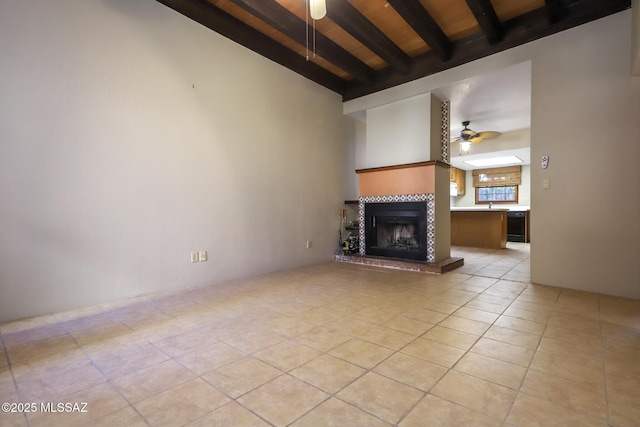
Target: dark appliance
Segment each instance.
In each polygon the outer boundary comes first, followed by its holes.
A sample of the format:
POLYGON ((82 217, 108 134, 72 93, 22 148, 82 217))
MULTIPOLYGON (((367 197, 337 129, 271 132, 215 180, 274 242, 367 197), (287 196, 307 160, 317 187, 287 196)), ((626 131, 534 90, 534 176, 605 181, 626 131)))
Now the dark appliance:
POLYGON ((426 261, 427 249, 427 202, 392 202, 390 203, 365 203, 365 251, 366 255, 426 261))
POLYGON ((526 236, 526 211, 507 211, 507 241, 514 242, 525 242, 526 236))

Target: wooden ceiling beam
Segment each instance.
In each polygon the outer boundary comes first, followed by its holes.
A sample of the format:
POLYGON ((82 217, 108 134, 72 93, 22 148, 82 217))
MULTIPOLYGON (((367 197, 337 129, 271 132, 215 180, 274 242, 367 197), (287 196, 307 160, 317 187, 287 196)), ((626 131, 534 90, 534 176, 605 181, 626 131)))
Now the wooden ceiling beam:
POLYGON ((402 74, 408 74, 411 69, 411 59, 380 30, 374 25, 353 6, 346 0, 327 0, 327 16, 339 26, 388 63, 393 69, 402 74))
POLYGON ((562 18, 563 11, 562 10, 561 0, 545 0, 545 6, 547 10, 548 20, 550 24, 557 22, 562 18))
POLYGON ((431 51, 413 58, 413 69, 409 75, 400 75, 387 68, 377 72, 376 84, 366 87, 353 82, 347 83, 342 100, 347 101, 405 83, 506 50, 510 48, 542 38, 624 10, 631 7, 631 0, 589 0, 566 9, 561 20, 553 24, 549 24, 548 17, 548 12, 545 6, 505 22, 503 28, 503 41, 494 45, 487 45, 486 40, 483 35, 476 35, 454 42, 453 54, 451 59, 445 63, 431 51))
POLYGON ((344 93, 345 84, 343 80, 311 61, 307 61, 301 56, 273 40, 218 8, 206 0, 156 0, 181 14, 265 57, 337 93, 344 93))
POLYGON ((502 40, 502 26, 492 5, 490 0, 466 0, 466 2, 472 12, 490 44, 496 44, 502 40))
MULTIPOLYGON (((216 6, 209 0, 156 0, 168 7, 271 60, 341 95, 345 101, 409 82, 558 32, 631 8, 631 0, 576 0, 568 4, 563 0, 545 0, 545 5, 524 15, 519 16, 493 27, 499 27, 500 41, 494 44, 487 43, 489 32, 498 32, 496 28, 451 43, 451 57, 447 60, 442 60, 441 53, 434 48, 411 59, 345 0, 327 0, 329 17, 389 63, 386 68, 373 72, 373 83, 367 83, 368 79, 344 80, 258 31, 216 6)), ((416 6, 414 0, 397 1, 388 0, 392 3, 409 8, 416 6)), ((489 0, 465 0, 470 4, 480 7, 489 4, 489 0)), ((255 1, 256 6, 262 2, 255 1)))
POLYGON ((388 0, 388 2, 398 13, 416 32, 443 61, 450 59, 452 54, 452 43, 425 8, 423 6, 419 0, 388 0))
MULTIPOLYGON (((307 36, 309 29, 306 23, 278 3, 272 0, 230 0, 235 4, 273 27, 302 46, 306 46, 308 41, 307 36)), ((354 56, 342 48, 320 32, 315 32, 316 42, 315 47, 316 53, 328 61, 350 74, 356 79, 366 84, 374 83, 374 70, 354 56)))

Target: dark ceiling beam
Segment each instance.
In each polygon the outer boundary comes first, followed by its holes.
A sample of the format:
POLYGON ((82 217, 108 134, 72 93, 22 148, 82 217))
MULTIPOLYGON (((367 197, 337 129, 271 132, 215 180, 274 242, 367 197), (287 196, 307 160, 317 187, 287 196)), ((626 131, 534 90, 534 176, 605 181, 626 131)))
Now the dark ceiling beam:
POLYGON ((502 26, 490 1, 491 0, 466 0, 467 4, 490 44, 496 44, 502 40, 502 26))
POLYGON ((181 14, 228 38, 265 57, 337 93, 343 93, 345 85, 344 81, 311 61, 307 61, 301 56, 233 17, 215 6, 206 0, 156 0, 161 3, 181 14))
POLYGON ((497 44, 488 46, 484 37, 476 35, 454 42, 453 56, 447 63, 443 62, 431 51, 413 58, 413 65, 412 72, 408 75, 400 75, 387 68, 377 72, 376 84, 365 86, 352 82, 347 84, 343 97, 344 102, 350 100, 405 83, 509 49, 604 17, 631 8, 631 0, 589 0, 566 8, 563 14, 563 19, 553 24, 549 24, 547 8, 543 7, 511 20, 504 23, 503 41, 497 44))
MULTIPOLYGON (((306 23, 275 1, 269 0, 230 0, 235 4, 273 27, 302 46, 307 46, 307 34, 309 30, 306 23)), ((363 83, 370 84, 374 82, 374 70, 342 48, 320 32, 315 32, 316 42, 315 47, 316 53, 328 61, 350 74, 355 78, 363 83)))
POLYGON ((547 10, 548 20, 550 24, 557 22, 562 19, 562 9, 561 0, 545 0, 545 6, 547 10))
POLYGON ((398 13, 416 32, 443 61, 450 59, 452 52, 452 43, 444 33, 432 17, 423 6, 419 0, 388 0, 388 2, 398 13))
POLYGON ((402 74, 409 74, 411 67, 411 59, 382 32, 346 0, 327 0, 327 16, 338 25, 387 62, 393 69, 402 74))

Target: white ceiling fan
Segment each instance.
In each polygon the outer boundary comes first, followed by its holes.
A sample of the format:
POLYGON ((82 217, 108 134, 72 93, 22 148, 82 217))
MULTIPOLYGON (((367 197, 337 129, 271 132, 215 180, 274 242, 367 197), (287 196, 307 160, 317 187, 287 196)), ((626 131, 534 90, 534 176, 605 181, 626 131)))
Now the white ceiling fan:
POLYGON ((502 134, 496 131, 487 131, 477 132, 473 130, 468 128, 470 121, 463 121, 462 124, 464 127, 460 133, 460 136, 453 139, 450 143, 460 142, 460 147, 462 151, 467 152, 469 151, 471 144, 476 144, 481 142, 485 139, 494 138, 502 134))

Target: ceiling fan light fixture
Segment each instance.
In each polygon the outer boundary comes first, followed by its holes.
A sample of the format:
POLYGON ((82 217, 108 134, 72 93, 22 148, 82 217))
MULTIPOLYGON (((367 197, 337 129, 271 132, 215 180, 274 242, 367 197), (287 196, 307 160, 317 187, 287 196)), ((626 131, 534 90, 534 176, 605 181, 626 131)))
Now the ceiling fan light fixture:
POLYGON ((501 132, 493 131, 489 131, 477 132, 473 130, 468 128, 470 121, 462 121, 463 128, 461 132, 460 131, 460 136, 450 142, 460 142, 460 153, 468 153, 472 144, 476 144, 482 142, 486 138, 493 138, 499 136, 501 132))
POLYGON ((326 0, 310 0, 310 15, 314 20, 318 20, 326 16, 327 11, 326 6, 326 0))

